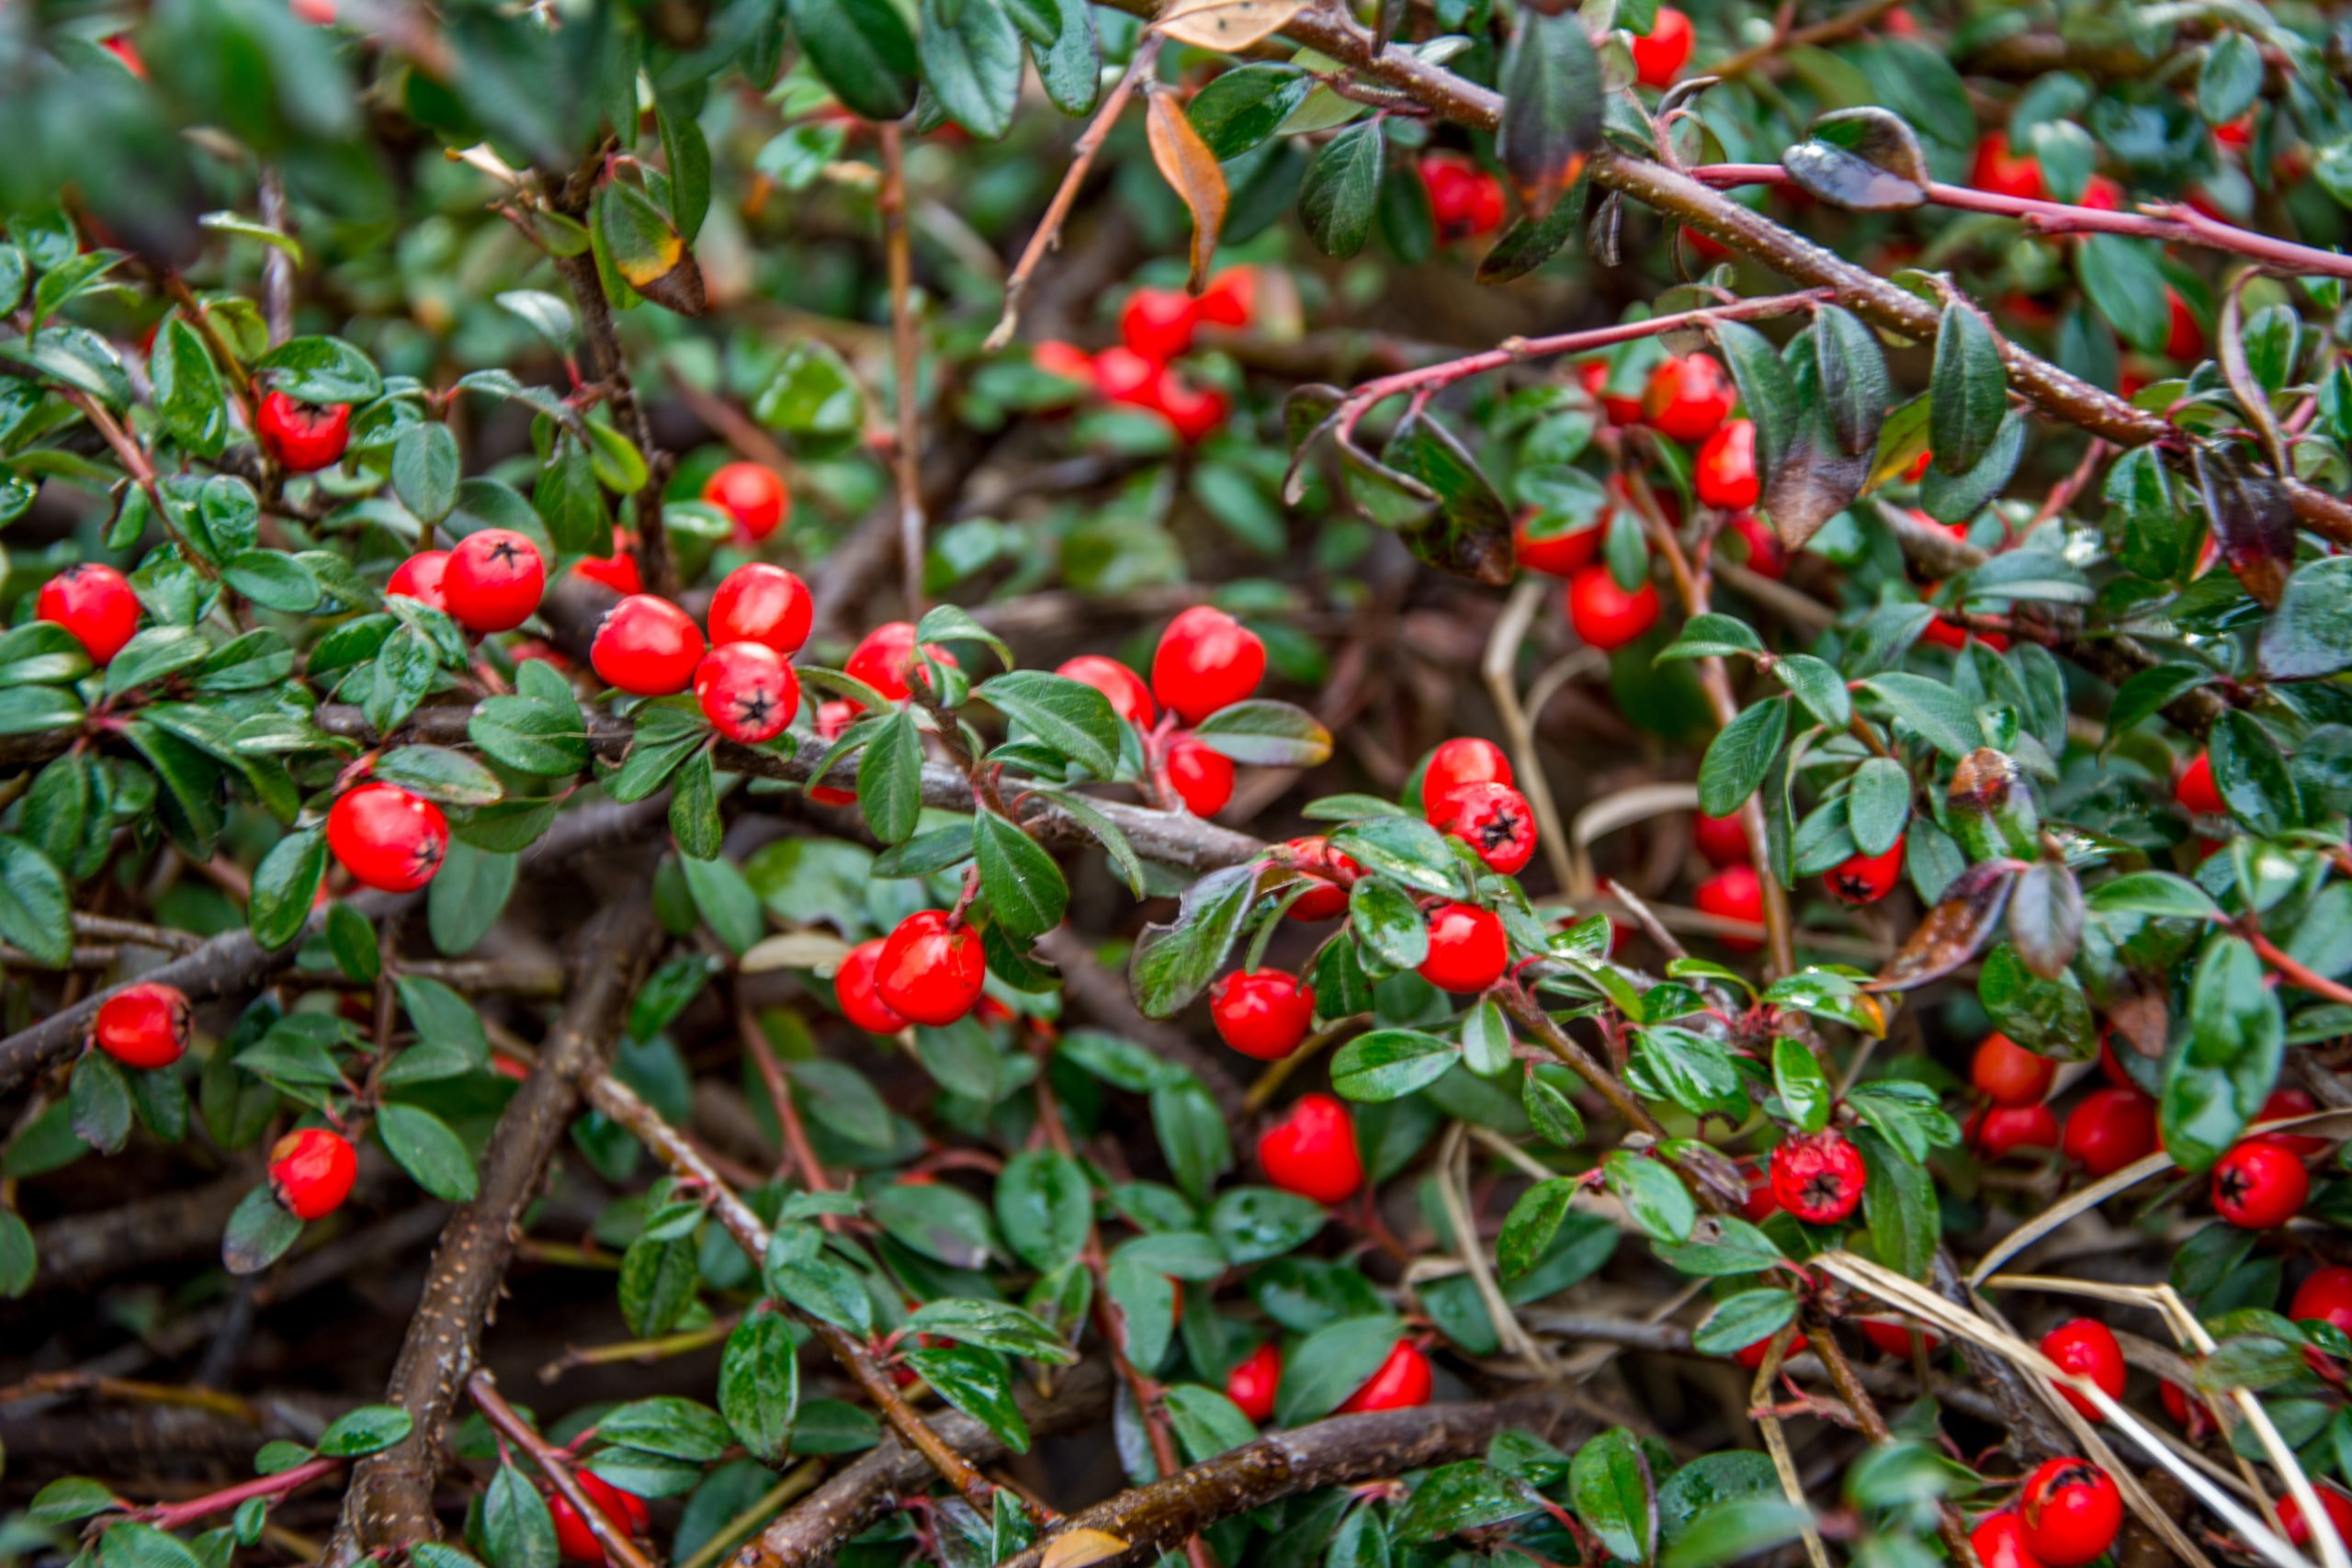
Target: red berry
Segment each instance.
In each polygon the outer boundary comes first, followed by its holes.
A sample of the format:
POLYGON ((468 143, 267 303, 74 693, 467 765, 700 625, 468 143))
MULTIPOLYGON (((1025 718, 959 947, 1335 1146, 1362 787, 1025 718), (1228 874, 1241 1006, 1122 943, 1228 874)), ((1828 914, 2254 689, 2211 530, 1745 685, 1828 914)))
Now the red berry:
POLYGON ((882 1001, 876 988, 876 974, 887 939, 874 937, 853 947, 842 961, 834 975, 835 995, 844 1015, 859 1028, 878 1034, 897 1034, 908 1027, 906 1020, 882 1001))
POLYGON ((1158 714, 1148 688, 1142 678, 1119 660, 1098 655, 1080 655, 1062 663, 1056 673, 1101 691, 1119 716, 1140 728, 1149 728, 1158 714))
POLYGON ((1632 38, 1631 49, 1640 85, 1662 90, 1673 84, 1692 52, 1694 31, 1688 16, 1672 6, 1659 6, 1650 32, 1632 38))
POLYGON ((1292 865, 1313 884, 1289 906, 1289 918, 1306 922, 1335 919, 1348 910, 1351 885, 1362 873, 1362 867, 1344 852, 1331 850, 1327 840, 1317 835, 1289 840, 1284 847, 1289 852, 1292 865))
POLYGON ((1430 824, 1469 844, 1489 869, 1506 874, 1515 874, 1531 861, 1536 846, 1537 831, 1532 811, 1524 796, 1508 784, 1489 781, 1459 785, 1445 795, 1430 815, 1430 824))
POLYGON ((1272 1416, 1283 1368, 1282 1358, 1278 1345, 1270 1339, 1227 1372, 1225 1383, 1226 1394, 1242 1413, 1254 1423, 1262 1424, 1272 1416))
POLYGON ((1223 391, 1213 387, 1193 387, 1170 371, 1163 371, 1155 380, 1151 392, 1152 403, 1187 446, 1197 445, 1227 423, 1231 412, 1230 402, 1223 391))
POLYGON ((2352 1335, 2352 1267, 2330 1266, 2318 1269, 2300 1286, 2292 1298, 2288 1315, 2294 1320, 2321 1320, 2352 1335))
MULTIPOLYGON (((831 700, 820 703, 817 712, 818 739, 829 744, 839 738, 854 719, 858 711, 855 705, 844 700, 831 700)), ((831 806, 854 805, 857 799, 855 790, 812 783, 806 789, 807 797, 814 803, 831 806)))
POLYGON ((1199 321, 1236 329, 1250 327, 1255 318, 1260 280, 1257 267, 1245 265, 1228 268, 1211 278, 1193 306, 1199 321))
POLYGON ((79 641, 95 665, 106 666, 137 633, 141 605, 126 577, 115 569, 100 563, 84 563, 71 567, 44 582, 36 598, 35 617, 62 626, 79 641))
POLYGON ((1605 517, 1568 531, 1533 535, 1531 526, 1544 514, 1533 507, 1523 509, 1514 522, 1514 542, 1517 562, 1526 569, 1566 579, 1598 557, 1605 534, 1605 517))
POLYGON ((2160 1402, 2167 1414, 2175 1423, 2186 1427, 2196 1425, 2197 1410, 2191 1406, 2188 1393, 2177 1384, 2169 1381, 2160 1381, 2159 1389, 2160 1402))
POLYGON ((573 576, 599 583, 624 596, 642 593, 644 589, 641 570, 634 552, 634 538, 622 530, 615 529, 613 539, 613 553, 608 557, 583 557, 570 569, 573 576))
POLYGON ((1769 1172, 1763 1166, 1742 1161, 1742 1174, 1747 1184, 1747 1193, 1741 1209, 1742 1216, 1751 1223, 1759 1224, 1773 1213, 1781 1212, 1781 1206, 1773 1192, 1769 1172))
POLYGON ((1643 419, 1643 403, 1639 398, 1611 397, 1606 390, 1611 377, 1611 367, 1607 360, 1596 358, 1583 362, 1577 371, 1579 382, 1585 391, 1597 401, 1602 413, 1611 423, 1623 426, 1639 423, 1643 419))
POLYGON ((1220 1038, 1234 1050, 1258 1060, 1272 1062, 1289 1055, 1306 1036, 1314 1019, 1314 990, 1293 976, 1278 970, 1261 969, 1227 975, 1212 986, 1210 998, 1212 1021, 1220 1038))
MULTIPOLYGON (((630 1537, 641 1530, 650 1515, 641 1500, 585 1470, 574 1471, 574 1478, 597 1511, 617 1533, 630 1537)), ((560 1556, 567 1561, 588 1565, 606 1562, 605 1551, 579 1510, 559 1491, 548 1497, 560 1556)))
POLYGON ((403 560, 392 572, 385 590, 387 597, 404 597, 444 612, 449 609, 444 584, 451 552, 445 550, 428 550, 414 554, 403 560))
POLYGON ((1709 862, 1718 867, 1752 863, 1752 852, 1743 819, 1736 814, 1718 818, 1701 810, 1694 813, 1693 836, 1697 848, 1709 862))
POLYGON ((1257 1158, 1268 1179, 1275 1186, 1327 1204, 1337 1203, 1354 1194, 1363 1185, 1364 1170, 1356 1144, 1351 1116, 1345 1105, 1330 1094, 1317 1092, 1302 1096, 1283 1117, 1262 1132, 1257 1143, 1257 1158))
POLYGON ((763 743, 783 733, 798 711, 800 697, 798 681, 792 668, 772 648, 754 642, 734 642, 712 649, 698 663, 692 686, 705 716, 725 739, 752 746, 763 743))
POLYGON ((1826 1131, 1818 1134, 1796 1134, 1783 1140, 1772 1151, 1770 1168, 1773 1193, 1780 1205, 1801 1220, 1815 1224, 1832 1224, 1844 1221, 1860 1201, 1866 1180, 1865 1164, 1859 1150, 1838 1132, 1826 1131))
POLYGON ((1848 905, 1861 906, 1877 902, 1893 890, 1900 879, 1905 857, 1904 840, 1900 839, 1884 853, 1874 856, 1857 852, 1824 875, 1824 885, 1833 896, 1848 905))
POLYGON ((1218 710, 1250 697, 1261 681, 1265 667, 1265 649, 1259 637, 1224 612, 1201 604, 1181 613, 1165 629, 1155 650, 1150 686, 1161 705, 1177 714, 1185 724, 1195 726, 1218 710))
POLYGON ((938 1027, 953 1023, 967 1015, 980 998, 986 972, 981 939, 976 931, 941 910, 923 910, 905 918, 886 940, 877 961, 876 979, 880 999, 889 1010, 916 1023, 938 1027))
POLYGON ((1223 809, 1232 797, 1235 779, 1235 766, 1230 759, 1190 735, 1179 734, 1169 740, 1162 769, 1168 786, 1194 816, 1209 817, 1223 809))
POLYGON ((1672 439, 1688 444, 1702 442, 1720 427, 1738 400, 1736 389, 1718 361, 1703 353, 1667 359, 1654 370, 1644 393, 1644 417, 1654 429, 1672 439))
POLYGON ((1956 652, 1963 649, 1972 637, 1996 652, 2006 651, 2009 645, 2008 637, 2000 632, 1976 631, 1939 615, 1922 630, 1921 640, 1956 652))
MULTIPOLYGON (((2352 1547, 2352 1500, 2336 1487, 2324 1483, 2314 1483, 2314 1489, 2328 1523, 2341 1543, 2352 1547)), ((2280 1524, 2290 1541, 2299 1547, 2310 1545, 2312 1532, 2299 1503, 2290 1495, 2279 1499, 2278 1513, 2280 1524)))
POLYGON ((447 850, 448 829, 441 807, 402 788, 380 782, 362 784, 335 799, 325 823, 329 848, 338 862, 362 885, 388 892, 412 892, 432 881, 447 850))
POLYGON ((1755 505, 1761 493, 1755 456, 1755 427, 1750 420, 1728 420, 1705 439, 1695 458, 1694 480, 1697 496, 1703 504, 1729 511, 1743 511, 1755 505))
POLYGON ((312 404, 300 402, 282 391, 272 390, 264 397, 255 413, 256 435, 272 460, 291 472, 309 472, 331 467, 342 458, 348 443, 352 410, 346 403, 312 404))
MULTIPOLYGON (((1760 577, 1776 581, 1784 576, 1788 563, 1787 551, 1773 530, 1752 513, 1743 512, 1731 518, 1725 527, 1724 537, 1736 537, 1744 547, 1744 563, 1747 570, 1760 577)), ((1728 559, 1740 560, 1739 554, 1727 552, 1728 559)))
MULTIPOLYGON (((2120 1399, 2125 1387, 2126 1371, 2121 1349, 2114 1335, 2105 1325, 2089 1318, 2075 1318, 2048 1332, 2040 1342, 2041 1352, 2060 1369, 2085 1378, 2111 1398, 2120 1399)), ((2105 1419, 2097 1405, 2072 1389, 2061 1384, 2059 1393, 2086 1419, 2096 1422, 2105 1419)))
POLYGON ((2309 1172, 2300 1158, 2273 1141, 2257 1138, 2242 1142, 2224 1154, 2212 1168, 2211 1194, 2215 1211, 2234 1225, 2263 1231, 2282 1225, 2301 1212, 2312 1188, 2309 1172))
POLYGON ((1969 1132, 1972 1140, 1984 1158, 1996 1160, 2018 1150, 2058 1147, 2061 1135, 2057 1116, 2046 1103, 2019 1106, 1990 1106, 1971 1122, 1969 1132))
POLYGON ((1198 320, 1195 302, 1182 291, 1145 287, 1131 291, 1120 310, 1119 322, 1121 340, 1128 349, 1147 359, 1164 364, 1190 349, 1198 320))
POLYGON ((1462 903, 1444 903, 1428 912, 1429 953, 1417 972, 1437 988, 1454 994, 1480 993, 1495 983, 1510 966, 1510 942, 1500 919, 1490 911, 1462 903))
POLYGON ((2029 1546, 2023 1523, 2014 1512, 2003 1511, 1988 1517, 1976 1525, 1971 1534, 1970 1542, 1983 1568, 2044 1568, 2029 1546))
POLYGON ((714 592, 707 616, 711 642, 720 645, 740 642, 760 643, 787 658, 798 651, 808 639, 814 608, 807 587, 795 573, 770 564, 753 561, 729 572, 714 592))
POLYGON ((192 1028, 192 1010, 187 996, 175 987, 156 982, 141 982, 122 987, 107 995, 97 1010, 90 1031, 94 1044, 126 1066, 141 1069, 161 1068, 174 1063, 187 1051, 192 1028))
POLYGON ((2200 323, 2180 293, 2168 286, 2166 291, 2169 316, 2167 336, 2165 352, 2171 358, 2183 361, 2195 361, 2202 358, 2205 349, 2205 338, 2200 323))
POLYGON ((2094 210, 2121 211, 2125 204, 2125 193, 2121 186, 2112 179, 2103 175, 2094 175, 2088 177, 2076 205, 2094 210))
POLYGON ((1032 361, 1035 367, 1051 375, 1090 387, 1095 383, 1094 360, 1084 351, 1066 342, 1048 340, 1038 343, 1032 351, 1032 361))
POLYGON ((1092 361, 1092 371, 1098 390, 1107 401, 1151 406, 1151 395, 1159 378, 1160 365, 1124 346, 1113 346, 1099 353, 1092 361))
MULTIPOLYGON (((1721 919, 1760 925, 1763 914, 1762 884, 1751 864, 1730 864, 1699 884, 1694 894, 1694 905, 1702 912, 1721 919)), ((1755 952, 1762 947, 1762 938, 1732 933, 1717 937, 1724 947, 1736 952, 1755 952)))
POLYGON ((1660 603, 1655 585, 1645 580, 1632 594, 1622 589, 1606 563, 1598 563, 1582 568, 1570 581, 1566 594, 1567 611, 1572 626, 1584 641, 1601 651, 1612 650, 1633 641, 1652 627, 1659 617, 1660 603))
POLYGON ((2047 199, 2047 188, 2037 159, 2030 154, 2013 154, 2007 133, 1994 130, 1981 138, 1975 150, 1970 182, 1975 188, 1995 194, 2032 200, 2047 199))
MULTIPOLYGON (((2290 1088, 2276 1090, 2268 1096, 2255 1121, 2263 1122, 2297 1118, 2314 1113, 2319 1107, 2315 1099, 2304 1090, 2290 1088)), ((2264 1140, 2277 1145, 2300 1158, 2309 1158, 2324 1152, 2331 1145, 2329 1139, 2301 1134, 2263 1134, 2264 1140)))
POLYGON ((1499 181, 1467 154, 1445 150, 1423 153, 1417 167, 1429 200, 1432 218, 1442 238, 1449 243, 1481 236, 1500 228, 1508 212, 1499 181))
MULTIPOLYGON (((1769 1353, 1774 1337, 1768 1337, 1733 1353, 1735 1362, 1747 1370, 1753 1371, 1760 1367, 1769 1353)), ((1784 1353, 1784 1361, 1803 1353, 1808 1348, 1809 1341, 1802 1332, 1793 1336, 1784 1353)))
POLYGON ((2102 1033, 2099 1045, 2099 1063, 2102 1074, 2109 1083, 2117 1087, 2131 1089, 2138 1087, 2116 1054, 2112 1043, 2113 1036, 2110 1031, 2102 1033))
MULTIPOLYGON (((884 624, 866 634, 853 651, 845 664, 843 671, 892 701, 905 701, 911 694, 911 684, 918 664, 914 643, 914 626, 902 621, 884 624)), ((922 652, 938 664, 948 667, 960 667, 953 655, 938 644, 925 644, 922 652)))
POLYGON ((2184 809, 2195 816, 2216 816, 2223 814, 2227 808, 2214 780, 2209 754, 2201 750, 2185 769, 2174 785, 2174 798, 2184 809))
POLYGON ((1971 1063, 1971 1082, 1996 1106, 2020 1107, 2037 1104, 2046 1097, 2055 1078, 2056 1062, 2016 1044, 2006 1035, 1996 1031, 1980 1042, 1971 1063))
POLYGON ((2090 1092, 2067 1117, 2063 1147, 2067 1157, 2079 1163, 2095 1178, 2103 1178, 2153 1153, 2157 1144, 2157 1112, 2154 1101, 2135 1089, 2105 1088, 2090 1092))
POLYGON ((273 1194, 279 1205, 304 1222, 320 1218, 340 1207, 353 1188, 356 1172, 356 1156, 349 1141, 335 1132, 322 1128, 304 1128, 288 1134, 272 1147, 268 1173, 273 1194))
POLYGON ((1339 1414, 1353 1414, 1417 1407, 1428 1404, 1433 1389, 1433 1372, 1425 1355, 1409 1342, 1400 1339, 1371 1378, 1338 1407, 1339 1414))
POLYGON ((1865 1317, 1858 1320, 1861 1331, 1870 1343, 1887 1354, 1908 1359, 1911 1354, 1915 1336, 1922 1341, 1927 1351, 1932 1354, 1942 1342, 1942 1336, 1925 1328, 1907 1316, 1865 1317))
POLYGON ((2102 1470, 2078 1458, 2048 1460, 2031 1474, 2021 1495, 2018 1511, 2033 1556, 2051 1568, 2081 1568, 2108 1551, 2120 1529, 2123 1507, 2116 1483, 2102 1470))
POLYGON ((448 613, 468 629, 481 634, 503 632, 521 625, 539 606, 545 585, 545 565, 532 541, 519 533, 492 527, 469 536, 451 550, 440 584, 448 613))
POLYGON ((652 595, 636 594, 621 600, 603 615, 591 646, 591 665, 600 678, 617 689, 640 696, 664 695, 684 691, 690 684, 706 649, 705 638, 689 615, 671 602, 652 595))
POLYGON ((1507 755, 1496 744, 1478 738, 1455 738, 1441 743, 1430 754, 1422 773, 1419 789, 1425 818, 1434 820, 1434 814, 1453 791, 1469 784, 1488 782, 1510 785, 1514 776, 1507 755))
POLYGON ((771 469, 755 463, 739 461, 727 464, 714 472, 704 487, 701 499, 730 516, 739 542, 757 542, 775 531, 789 511, 789 493, 784 479, 771 469))

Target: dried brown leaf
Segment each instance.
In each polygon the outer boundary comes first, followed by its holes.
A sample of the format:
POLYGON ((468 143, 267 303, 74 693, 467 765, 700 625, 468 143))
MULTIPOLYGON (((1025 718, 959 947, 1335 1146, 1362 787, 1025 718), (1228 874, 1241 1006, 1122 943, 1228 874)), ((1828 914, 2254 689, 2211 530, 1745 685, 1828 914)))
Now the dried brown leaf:
POLYGON ((1189 288, 1196 295, 1204 287, 1227 209, 1228 190, 1222 166, 1171 94, 1152 91, 1146 98, 1147 137, 1157 167, 1192 215, 1193 228, 1189 288))
POLYGON ((1173 0, 1155 24, 1165 35, 1199 47, 1225 52, 1243 51, 1283 28, 1305 7, 1305 0, 1173 0))

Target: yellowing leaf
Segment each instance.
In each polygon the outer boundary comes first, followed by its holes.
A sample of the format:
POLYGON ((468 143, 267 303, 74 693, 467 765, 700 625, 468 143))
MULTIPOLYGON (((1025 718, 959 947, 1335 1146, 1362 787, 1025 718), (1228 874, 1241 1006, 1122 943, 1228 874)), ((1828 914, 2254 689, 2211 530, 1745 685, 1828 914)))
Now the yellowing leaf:
POLYGON ((1245 49, 1284 27, 1305 6, 1305 0, 1173 0, 1155 24, 1164 35, 1195 46, 1227 52, 1245 49))
POLYGON ((1147 96, 1147 129, 1149 146, 1159 172, 1185 204, 1194 221, 1189 288, 1197 294, 1204 286, 1227 207, 1228 190, 1220 163, 1170 94, 1153 92, 1147 96))
POLYGON ((1040 1568, 1083 1568, 1116 1556, 1126 1551, 1131 1543, 1121 1537, 1101 1530, 1081 1528, 1068 1530, 1055 1537, 1046 1544, 1041 1556, 1040 1568))

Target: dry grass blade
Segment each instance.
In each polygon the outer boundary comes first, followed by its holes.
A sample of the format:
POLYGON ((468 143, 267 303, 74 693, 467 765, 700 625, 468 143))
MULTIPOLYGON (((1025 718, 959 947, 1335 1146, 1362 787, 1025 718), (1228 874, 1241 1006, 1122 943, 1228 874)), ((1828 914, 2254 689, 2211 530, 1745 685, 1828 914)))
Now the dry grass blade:
POLYGON ((1575 897, 1589 897, 1595 879, 1589 850, 1591 843, 1626 826, 1668 813, 1696 810, 1698 802, 1697 786, 1680 782, 1631 786, 1595 800, 1579 811, 1571 824, 1569 836, 1574 856, 1577 881, 1570 885, 1575 897))
POLYGON ((1156 166, 1190 212, 1193 225, 1189 288, 1195 295, 1204 288, 1227 209, 1228 189, 1223 168, 1172 94, 1148 89, 1146 98, 1147 137, 1156 166))
POLYGON ((1751 1384, 1750 1402, 1752 1416, 1760 1430, 1786 1499, 1806 1514, 1802 1534, 1812 1568, 1831 1568, 1824 1543, 1814 1522, 1802 1481, 1785 1437, 1781 1420, 1770 1413, 1774 1383, 1797 1329, 1793 1318, 1775 1335, 1751 1384))

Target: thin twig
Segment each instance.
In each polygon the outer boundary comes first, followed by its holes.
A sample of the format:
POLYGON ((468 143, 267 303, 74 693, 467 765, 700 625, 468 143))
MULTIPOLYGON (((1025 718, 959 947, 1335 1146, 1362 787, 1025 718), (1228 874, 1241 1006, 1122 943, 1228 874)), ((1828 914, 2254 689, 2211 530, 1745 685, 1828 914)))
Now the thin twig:
POLYGON ((474 1404, 495 1430, 525 1450, 604 1548, 607 1561, 623 1568, 653 1568, 650 1562, 633 1539, 606 1515, 580 1483, 565 1458, 513 1409, 497 1391, 493 1375, 486 1368, 475 1370, 465 1385, 474 1404))
POLYGON ((919 622, 924 609, 925 521, 921 484, 918 385, 920 339, 912 296, 911 244, 907 218, 907 195, 902 127, 888 121, 878 129, 885 176, 878 202, 883 226, 891 310, 895 392, 894 471, 899 501, 899 533, 906 619, 919 622))

